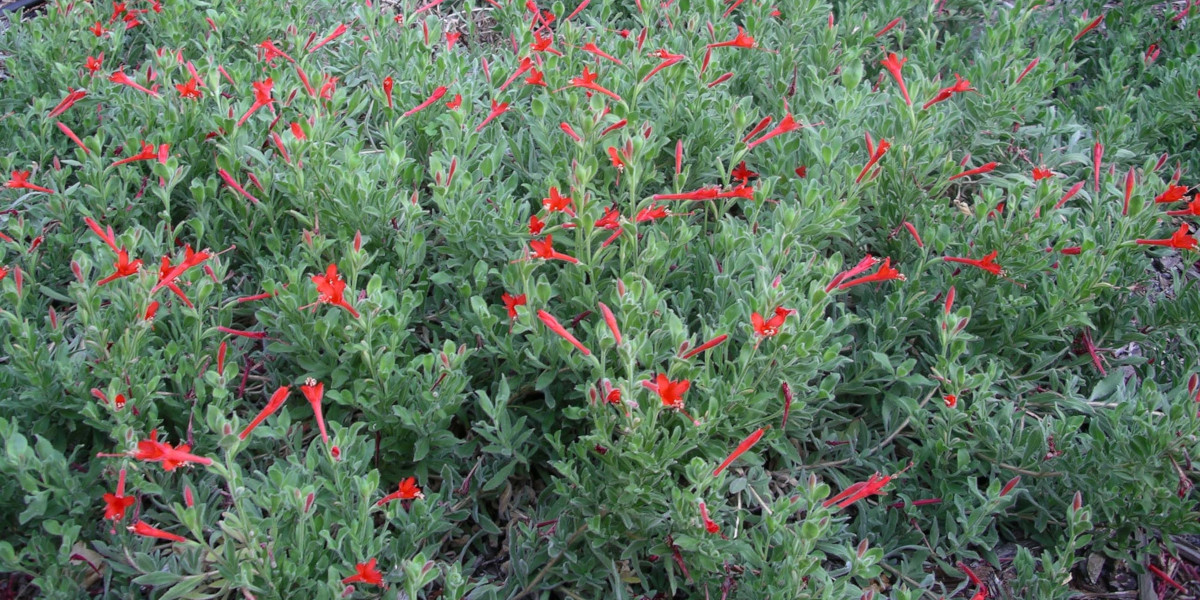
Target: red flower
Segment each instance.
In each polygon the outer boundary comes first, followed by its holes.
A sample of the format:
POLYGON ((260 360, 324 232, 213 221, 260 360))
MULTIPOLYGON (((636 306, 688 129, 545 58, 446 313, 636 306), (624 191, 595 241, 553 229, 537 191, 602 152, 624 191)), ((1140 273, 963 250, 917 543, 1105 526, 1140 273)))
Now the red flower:
POLYGON ((131 79, 122 71, 118 71, 109 76, 109 81, 130 87, 153 96, 158 97, 158 93, 154 90, 145 88, 131 79))
POLYGON ((838 494, 826 500, 822 505, 827 508, 836 504, 839 508, 844 509, 856 502, 869 496, 882 494, 882 490, 891 480, 893 476, 881 476, 877 471, 866 481, 853 484, 838 494))
POLYGON ((608 327, 613 335, 617 345, 621 345, 623 343, 621 334, 614 313, 601 301, 599 305, 602 315, 608 327))
POLYGON ((461 105, 462 99, 461 94, 456 94, 452 100, 446 103, 447 108, 451 110, 457 110, 461 105))
POLYGON ((690 388, 690 381, 685 379, 674 381, 670 380, 666 375, 659 373, 653 381, 643 381, 642 385, 654 392, 658 395, 664 407, 675 409, 682 409, 684 404, 683 397, 690 388))
POLYGON ((283 58, 294 64, 295 60, 286 53, 277 47, 269 37, 257 46, 262 52, 264 61, 273 66, 275 58, 283 58))
POLYGON ((868 141, 868 152, 870 156, 868 161, 854 182, 859 184, 869 171, 882 157, 890 148, 890 143, 884 139, 880 139, 879 144, 873 150, 870 146, 870 137, 868 133, 867 137, 868 141))
POLYGON ((124 247, 118 248, 114 234, 110 226, 106 231, 101 229, 99 225, 89 217, 85 217, 85 221, 92 230, 118 255, 114 265, 114 273, 98 282, 96 286, 101 286, 117 279, 135 275, 140 269, 143 262, 139 259, 131 262, 127 252, 124 247))
POLYGON ((718 534, 720 530, 719 525, 710 519, 707 508, 703 500, 698 502, 702 521, 707 532, 711 534, 718 534))
POLYGON ((946 407, 952 409, 956 407, 958 399, 957 395, 951 394, 946 394, 943 399, 946 407))
POLYGON ((1198 243, 1197 238, 1188 235, 1189 226, 1185 223, 1180 225, 1179 229, 1169 238, 1165 239, 1137 239, 1136 243, 1142 245, 1164 246, 1184 250, 1197 249, 1198 243))
POLYGON ((183 84, 175 84, 176 87, 181 97, 186 98, 197 99, 201 98, 203 94, 199 88, 201 81, 194 76, 183 84))
POLYGON ((711 339, 691 350, 685 352, 681 348, 680 358, 686 360, 691 358, 707 350, 717 346, 723 343, 727 340, 728 336, 727 334, 722 334, 711 339))
POLYGON ((123 467, 119 472, 119 478, 116 493, 112 494, 107 493, 103 495, 103 499, 106 505, 104 518, 111 520, 120 520, 124 518, 126 510, 136 502, 136 499, 132 497, 125 497, 124 492, 126 475, 126 471, 123 467))
POLYGON ((764 320, 762 316, 756 312, 752 313, 751 318, 753 328, 756 337, 762 338, 776 336, 787 317, 794 311, 781 307, 774 308, 774 315, 768 320, 764 320))
POLYGON ((1032 177, 1035 182, 1042 180, 1040 179, 1050 178, 1054 176, 1051 171, 1042 167, 1038 167, 1033 169, 1032 173, 1032 177))
POLYGON ((528 77, 523 82, 528 85, 547 87, 547 84, 544 79, 544 74, 539 70, 535 68, 532 68, 528 77))
POLYGON ((1179 185, 1171 185, 1161 194, 1155 197, 1155 203, 1170 203, 1178 201, 1184 198, 1189 188, 1187 186, 1179 185))
POLYGON ((132 526, 127 528, 138 536, 157 538, 176 542, 185 543, 190 541, 181 536, 164 531, 139 520, 132 526))
POLYGON ((546 224, 536 215, 531 215, 529 223, 529 232, 531 236, 535 236, 540 235, 546 224))
POLYGON ((716 477, 735 460, 747 451, 761 439, 765 432, 765 428, 760 428, 745 438, 717 468, 713 472, 713 476, 716 477))
MULTIPOLYGON (((170 287, 174 286, 174 281, 189 269, 199 265, 211 257, 211 253, 206 250, 199 252, 194 252, 189 245, 185 245, 185 258, 180 264, 168 269, 160 269, 160 276, 159 280, 150 292, 152 295, 164 287, 170 287)), ((182 296, 182 293, 173 289, 178 295, 182 296)))
POLYGON ((304 384, 300 388, 302 393, 308 401, 314 413, 323 442, 327 445, 329 444, 329 438, 323 416, 322 404, 324 389, 323 383, 316 382, 313 378, 307 378, 304 384))
MULTIPOLYGON (((241 184, 237 182, 229 172, 223 169, 218 169, 217 173, 226 184, 241 195, 256 204, 261 203, 258 199, 247 191, 241 184)), ((299 131, 298 137, 303 138, 303 131, 299 129, 296 123, 292 123, 293 134, 299 131)))
POLYGON ((757 139, 747 143, 747 149, 750 150, 759 145, 779 135, 801 129, 803 125, 795 121, 794 117, 788 112, 781 120, 778 125, 757 139))
POLYGON ((625 165, 616 148, 610 145, 607 150, 613 167, 619 172, 617 173, 623 172, 625 165))
POLYGON ((570 137, 576 142, 582 142, 582 139, 567 122, 561 122, 560 125, 560 129, 566 134, 570 137))
POLYGON ((347 26, 344 24, 339 24, 332 33, 331 33, 309 49, 309 53, 314 52, 318 49, 336 39, 347 32, 347 26))
POLYGON ((245 440, 253 430, 263 422, 268 417, 279 409, 285 402, 289 396, 290 390, 290 386, 281 386, 271 396, 267 404, 246 427, 239 435, 239 440, 245 440))
POLYGON ((377 506, 382 506, 394 500, 403 500, 424 499, 425 496, 420 488, 416 483, 415 477, 408 477, 400 482, 397 491, 382 498, 377 504, 377 506))
POLYGON ((427 99, 405 113, 401 116, 408 117, 439 101, 448 92, 448 88, 439 85, 427 99))
POLYGON ((1198 195, 1189 203, 1188 203, 1184 209, 1178 210, 1167 211, 1166 215, 1175 216, 1200 216, 1200 195, 1198 195))
POLYGON ((1040 57, 1037 57, 1030 62, 1027 66, 1020 74, 1014 82, 1014 85, 1019 84, 1022 79, 1030 72, 1035 68, 1040 61, 1040 57))
POLYGON ((87 90, 76 90, 72 88, 68 88, 68 94, 47 114, 47 118, 54 118, 61 114, 70 108, 79 100, 87 95, 87 90))
POLYGON ((477 133, 481 132, 484 127, 493 120, 501 115, 509 109, 509 103, 498 103, 493 99, 491 102, 491 108, 488 114, 482 122, 475 128, 475 132, 477 133))
POLYGON ((992 172, 999 164, 995 162, 991 162, 976 168, 966 170, 949 178, 949 182, 961 178, 992 172))
POLYGON ((538 310, 537 315, 539 319, 550 329, 569 343, 578 349, 583 355, 587 356, 591 355, 590 350, 583 345, 580 341, 564 328, 554 316, 543 310, 538 310))
POLYGON ((552 186, 549 191, 549 197, 542 200, 543 209, 549 213, 560 212, 565 212, 574 218, 575 212, 572 206, 572 198, 561 196, 557 187, 552 186))
POLYGON ((739 25, 737 34, 734 39, 722 42, 709 43, 706 47, 709 49, 720 47, 732 47, 752 49, 758 46, 755 39, 747 34, 739 25))
POLYGON ((974 88, 970 87, 970 82, 964 79, 957 73, 955 73, 956 82, 954 85, 943 88, 930 100, 923 105, 923 109, 927 109, 931 106, 949 99, 955 94, 973 91, 978 91, 974 88))
POLYGON ((534 41, 530 45, 531 50, 536 53, 545 52, 558 56, 562 56, 561 52, 553 48, 552 49, 553 37, 542 38, 540 31, 534 31, 534 41))
POLYGON ((620 96, 596 83, 597 74, 589 72, 588 68, 585 66, 580 76, 571 78, 569 81, 570 87, 577 87, 600 93, 609 97, 619 102, 622 100, 620 96))
POLYGON ((5 183, 5 187, 12 189, 27 189, 33 191, 51 194, 53 190, 27 182, 30 176, 30 171, 20 171, 12 170, 10 180, 5 183))
POLYGON ((874 34, 874 37, 877 38, 881 37, 885 34, 892 29, 902 21, 902 17, 896 17, 887 24, 881 29, 874 34))
POLYGON ((129 455, 136 460, 148 462, 161 462, 165 471, 172 471, 181 466, 191 463, 206 465, 212 465, 212 459, 199 456, 189 453, 190 446, 183 444, 176 448, 165 442, 160 442, 155 439, 156 431, 152 430, 148 439, 139 441, 137 445, 137 450, 129 455))
POLYGON ((133 505, 136 501, 135 497, 117 495, 109 493, 105 493, 102 497, 105 504, 105 509, 104 518, 111 520, 123 520, 126 510, 133 505))
POLYGON ((860 284, 893 280, 898 280, 903 281, 907 278, 897 270, 890 266, 890 257, 885 259, 883 263, 876 273, 840 283, 838 289, 843 290, 860 284))
POLYGON ((273 86, 273 82, 272 78, 268 78, 262 81, 252 82, 255 100, 251 106, 238 121, 236 125, 241 126, 251 115, 264 106, 273 106, 272 90, 273 86))
POLYGON ((603 51, 593 42, 589 42, 580 48, 585 52, 589 53, 608 60, 617 64, 623 66, 622 61, 603 51))
POLYGON ((900 58, 894 53, 890 53, 880 64, 888 71, 899 87, 907 105, 911 106, 911 102, 903 77, 901 70, 908 58, 900 58))
POLYGON ((750 178, 757 178, 761 174, 750 170, 746 166, 745 161, 741 161, 731 173, 732 178, 742 180, 743 184, 747 183, 750 178))
POLYGON ((508 315, 510 319, 515 319, 518 315, 516 307, 527 305, 527 296, 524 294, 513 296, 506 292, 501 295, 502 302, 504 303, 508 315))
POLYGON ((1086 182, 1080 181, 1073 185, 1059 201, 1054 205, 1053 209, 1056 210, 1060 208, 1080 191, 1086 182))
MULTIPOLYGON (((152 144, 148 144, 143 141, 142 148, 137 154, 114 162, 110 167, 115 167, 137 161, 156 160, 159 155, 159 148, 152 144)), ((163 146, 170 146, 165 144, 163 146)))
POLYGON ((355 565, 356 574, 343 579, 342 584, 359 583, 364 583, 378 586, 383 584, 382 574, 376 567, 377 559, 373 558, 366 563, 359 563, 355 565))
POLYGON ((1077 41, 1086 34, 1096 28, 1104 20, 1105 16, 1104 13, 1089 23, 1073 37, 1073 41, 1077 41))
POLYGON ((544 240, 532 240, 529 242, 530 248, 533 251, 534 257, 546 260, 550 260, 557 259, 576 264, 580 261, 574 257, 555 251, 552 245, 552 235, 547 235, 544 240))
POLYGON ((97 57, 87 56, 85 63, 85 67, 93 77, 102 67, 102 63, 105 55, 101 52, 97 57))
POLYGON ((328 304, 340 307, 348 311, 355 318, 359 318, 359 313, 343 298, 346 284, 338 272, 336 265, 331 263, 324 274, 315 275, 311 279, 317 285, 318 297, 316 302, 301 309, 318 304, 328 304))
POLYGON ((948 256, 943 258, 944 261, 969 265, 982 269, 994 275, 1000 276, 1004 274, 1004 269, 998 264, 994 262, 997 255, 997 251, 993 251, 982 259, 972 259, 948 256))
MULTIPOLYGON (((674 65, 686 59, 685 55, 668 53, 665 49, 661 49, 650 53, 651 57, 659 58, 663 61, 655 66, 640 82, 645 83, 656 74, 664 69, 674 65)), ((710 87, 720 82, 715 82, 708 85, 710 87)))

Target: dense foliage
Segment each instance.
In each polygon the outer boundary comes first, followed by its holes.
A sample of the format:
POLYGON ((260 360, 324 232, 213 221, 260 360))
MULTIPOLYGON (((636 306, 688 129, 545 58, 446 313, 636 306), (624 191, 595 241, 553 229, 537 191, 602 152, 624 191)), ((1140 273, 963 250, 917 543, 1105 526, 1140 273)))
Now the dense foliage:
POLYGON ((1200 5, 1154 3, 820 0, 489 2, 53 0, 41 15, 10 25, 0 85, 0 168, 12 177, 0 192, 0 571, 24 573, 44 597, 163 598, 463 598, 654 598, 1067 597, 1071 570, 1085 549, 1168 575, 1169 535, 1196 531, 1197 384, 1196 198, 1186 182, 1200 170, 1200 5), (1008 572, 1003 590, 974 576, 984 564, 1008 572))

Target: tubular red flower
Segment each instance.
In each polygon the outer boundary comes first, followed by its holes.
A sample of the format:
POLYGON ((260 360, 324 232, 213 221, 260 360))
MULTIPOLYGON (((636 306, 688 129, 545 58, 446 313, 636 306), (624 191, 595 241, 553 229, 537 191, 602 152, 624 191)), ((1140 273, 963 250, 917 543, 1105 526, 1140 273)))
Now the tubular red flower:
POLYGON ((274 100, 272 96, 273 81, 271 77, 261 81, 251 83, 255 98, 254 102, 238 121, 236 126, 241 126, 249 117, 262 107, 269 106, 273 107, 274 100))
POLYGON ((1188 186, 1178 185, 1171 185, 1162 193, 1155 197, 1154 201, 1156 204, 1176 202, 1184 198, 1188 190, 1188 186))
POLYGON ((362 583, 379 586, 383 584, 382 573, 376 568, 377 558, 373 558, 365 563, 359 563, 355 565, 355 574, 341 580, 343 584, 358 583, 362 583))
POLYGON ((621 345, 623 341, 615 316, 609 308, 603 302, 599 302, 599 307, 606 324, 613 335, 617 345, 621 345))
POLYGON ((902 225, 904 226, 916 242, 919 248, 923 248, 924 246, 923 242, 918 233, 915 226, 911 222, 905 221, 902 225))
POLYGON ((29 183, 30 171, 24 171, 12 170, 10 179, 5 183, 5 187, 12 189, 26 189, 43 193, 52 194, 54 190, 34 184, 29 183))
POLYGON ((951 311, 955 300, 955 289, 953 285, 951 285, 947 293, 944 305, 944 314, 948 315, 951 311))
POLYGON ((758 46, 754 38, 748 35, 743 28, 739 26, 737 35, 731 40, 720 42, 716 42, 707 44, 706 48, 711 49, 721 47, 731 47, 752 49, 758 46))
POLYGON ((290 386, 280 386, 272 395, 266 405, 238 436, 240 440, 245 440, 253 430, 257 427, 284 404, 288 397, 290 392, 290 386))
POLYGON ((316 302, 301 309, 318 304, 328 304, 340 307, 348 311, 355 319, 360 316, 359 312, 345 300, 344 293, 347 285, 337 270, 336 264, 331 263, 324 274, 315 275, 311 279, 317 285, 318 297, 316 302))
POLYGON ((842 290, 859 285, 867 283, 894 280, 904 281, 907 278, 897 270, 890 266, 890 257, 885 259, 883 263, 876 273, 840 283, 837 289, 842 290))
POLYGON ((901 91, 903 97, 907 105, 911 106, 912 103, 905 84, 902 73, 902 68, 908 58, 899 58, 895 53, 890 53, 880 64, 887 70, 898 85, 901 91))
POLYGON ((1073 42, 1077 41, 1089 32, 1099 26, 1104 19, 1106 15, 1102 14, 1089 23, 1073 37, 1073 42))
POLYGON ((109 81, 111 82, 127 86, 155 97, 160 96, 157 92, 151 89, 147 89, 134 81, 130 78, 122 71, 118 71, 109 76, 109 81))
POLYGON ((322 404, 324 389, 324 384, 316 381, 312 378, 308 378, 300 388, 302 393, 308 401, 314 413, 322 440, 327 446, 329 443, 329 438, 323 416, 322 404))
POLYGON ((1192 201, 1188 203, 1184 209, 1167 211, 1166 215, 1173 216, 1188 216, 1195 217, 1200 216, 1200 195, 1197 195, 1192 201))
POLYGON ((954 85, 943 88, 930 100, 923 105, 923 110, 943 101, 947 100, 955 94, 973 91, 978 91, 974 88, 970 87, 970 82, 964 79, 957 73, 954 74, 956 81, 954 85))
POLYGON ((493 99, 491 102, 491 108, 488 115, 485 118, 475 129, 476 133, 480 132, 487 124, 508 110, 509 104, 507 103, 498 103, 493 99))
POLYGON ((1128 215, 1130 201, 1135 188, 1135 175, 1134 168, 1131 166, 1125 178, 1124 193, 1124 201, 1122 215, 1128 215))
POLYGON ((346 33, 348 29, 345 24, 339 24, 332 32, 315 45, 308 50, 310 53, 314 52, 325 45, 335 40, 342 35, 346 33))
POLYGON ((238 330, 218 325, 217 330, 223 333, 243 337, 254 339, 265 339, 267 336, 266 332, 258 332, 238 330))
POLYGON ((408 117, 424 109, 440 100, 448 92, 448 88, 444 86, 438 86, 427 99, 411 109, 402 114, 403 117, 408 117))
POLYGON ((877 472, 869 477, 867 481, 853 484, 838 494, 826 500, 822 505, 827 508, 836 504, 841 509, 846 508, 856 502, 869 496, 882 494, 882 490, 891 480, 893 476, 882 476, 877 472))
POLYGON ((1004 269, 998 264, 994 262, 997 255, 998 251, 993 251, 982 259, 973 259, 947 256, 942 258, 945 262, 949 262, 969 265, 986 271, 994 275, 1000 276, 1004 274, 1004 269))
POLYGON ((613 99, 618 102, 623 101, 620 96, 596 83, 597 74, 589 72, 588 68, 585 66, 580 76, 569 79, 570 87, 577 87, 600 93, 613 99))
POLYGON ((618 65, 623 66, 623 62, 602 50, 593 42, 588 42, 580 48, 583 51, 608 60, 618 65))
POLYGON ((868 254, 855 266, 848 270, 836 275, 826 287, 825 290, 828 293, 838 286, 843 281, 849 278, 855 277, 868 270, 878 263, 878 259, 868 254))
POLYGON ((673 54, 668 52, 664 49, 649 53, 653 57, 663 60, 644 76, 641 82, 644 83, 648 82, 654 75, 667 68, 683 61, 686 57, 681 54, 673 54))
POLYGON ((87 95, 87 91, 81 89, 77 90, 72 88, 68 88, 68 94, 47 114, 47 118, 54 118, 60 115, 73 106, 79 100, 87 95))
POLYGON ((577 134, 571 126, 565 122, 561 122, 560 125, 560 129, 577 143, 582 142, 582 137, 577 134))
POLYGON ((582 343, 563 327, 555 317, 543 310, 538 310, 537 315, 539 319, 552 331, 561 337, 580 351, 584 356, 590 356, 591 352, 582 343))
POLYGON ((874 37, 877 38, 881 37, 896 26, 902 21, 902 17, 896 17, 887 24, 881 29, 874 34, 874 37))
POLYGON ((745 438, 733 451, 713 472, 713 476, 716 477, 735 460, 747 451, 760 440, 765 432, 765 428, 760 428, 745 438))
POLYGON ((703 500, 699 500, 699 510, 703 524, 707 532, 711 534, 715 534, 719 533, 720 529, 719 525, 710 518, 706 505, 703 500))
POLYGON ((1040 57, 1035 57, 1019 75, 1014 82, 1014 85, 1019 84, 1023 80, 1025 76, 1035 68, 1040 61, 1040 57))
POLYGON ((611 125, 600 132, 599 137, 603 137, 609 133, 620 129, 626 126, 628 122, 626 119, 622 119, 611 125))
POLYGON ((1102 162, 1104 151, 1104 146, 1098 142, 1095 142, 1093 149, 1094 175, 1094 191, 1099 194, 1100 188, 1100 178, 1102 167, 1102 162))
POLYGON ((726 72, 715 79, 711 82, 706 85, 710 89, 730 79, 734 76, 734 72, 726 72))
POLYGON ((992 172, 999 164, 995 162, 990 162, 982 166, 964 171, 949 178, 949 182, 961 178, 992 172))
POLYGON ((1197 238, 1188 235, 1189 226, 1184 222, 1179 228, 1170 238, 1164 239, 1138 239, 1134 241, 1140 245, 1144 245, 1161 246, 1184 250, 1190 250, 1197 249, 1198 243, 1197 238))
POLYGON ((773 138, 783 134, 801 129, 803 125, 795 120, 791 113, 786 113, 777 126, 763 135, 759 138, 747 143, 747 150, 751 150, 757 146, 773 138))
POLYGON ((1080 191, 1085 184, 1085 182, 1081 181, 1074 184, 1060 200, 1054 205, 1053 209, 1056 210, 1060 208, 1080 191))
POLYGON ((707 341, 693 349, 681 355, 680 358, 686 360, 691 358, 710 349, 720 345, 726 341, 730 337, 726 334, 721 334, 707 341))
POLYGON ((250 200, 255 204, 259 204, 260 201, 241 186, 233 177, 229 172, 223 169, 218 169, 217 172, 219 176, 229 187, 237 192, 244 197, 250 200))
POLYGON ((183 543, 190 541, 181 536, 164 531, 139 520, 134 525, 127 528, 138 536, 149 537, 183 543))
POLYGON ((877 146, 872 150, 870 142, 869 132, 867 135, 868 143, 868 151, 870 155, 869 159, 858 176, 855 181, 856 184, 860 183, 870 170, 882 157, 890 148, 890 143, 885 139, 881 138, 877 146))
POLYGON ((557 251, 553 249, 552 240, 552 235, 547 235, 544 240, 531 240, 529 244, 535 258, 546 260, 562 260, 574 264, 580 262, 576 258, 557 251))

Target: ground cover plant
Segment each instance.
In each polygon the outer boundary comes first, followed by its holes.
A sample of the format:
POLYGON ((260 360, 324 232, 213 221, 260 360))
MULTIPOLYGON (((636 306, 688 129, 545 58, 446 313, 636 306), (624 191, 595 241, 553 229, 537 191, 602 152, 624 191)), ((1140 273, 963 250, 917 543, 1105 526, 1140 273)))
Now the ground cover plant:
POLYGON ((1069 598, 1088 583, 1094 557, 1150 592, 1181 599, 1200 590, 1184 536, 1198 532, 1194 467, 1200 418, 1195 174, 1200 170, 1200 3, 750 0, 430 1, 55 0, 1 34, 0 207, 0 565, 11 597, 196 598, 1069 598))

